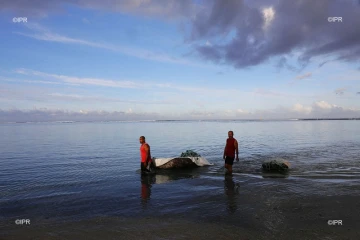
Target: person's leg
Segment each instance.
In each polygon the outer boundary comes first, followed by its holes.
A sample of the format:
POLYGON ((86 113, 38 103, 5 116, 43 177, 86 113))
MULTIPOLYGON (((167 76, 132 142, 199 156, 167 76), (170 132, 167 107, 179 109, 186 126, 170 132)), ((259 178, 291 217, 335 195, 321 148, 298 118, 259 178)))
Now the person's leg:
POLYGON ((142 161, 141 164, 141 172, 144 173, 148 171, 146 168, 144 163, 142 161))
POLYGON ((228 169, 229 174, 232 174, 232 165, 230 165, 229 164, 228 169))
POLYGON ((232 174, 232 166, 234 159, 235 158, 227 157, 226 156, 225 162, 227 166, 228 174, 232 174))
POLYGON ((154 161, 152 161, 148 164, 150 164, 150 171, 153 172, 155 171, 155 166, 154 161))

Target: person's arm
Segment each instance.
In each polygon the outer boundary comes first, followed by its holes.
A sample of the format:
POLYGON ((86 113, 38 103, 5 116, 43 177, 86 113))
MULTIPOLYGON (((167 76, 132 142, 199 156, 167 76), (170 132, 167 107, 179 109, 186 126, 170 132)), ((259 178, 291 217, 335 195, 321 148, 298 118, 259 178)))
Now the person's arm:
POLYGON ((236 158, 237 161, 239 161, 239 157, 238 154, 239 154, 238 147, 238 143, 236 139, 234 143, 235 144, 236 158))
POLYGON ((226 152, 226 143, 225 146, 223 156, 224 161, 226 156, 226 154, 225 156, 226 152))

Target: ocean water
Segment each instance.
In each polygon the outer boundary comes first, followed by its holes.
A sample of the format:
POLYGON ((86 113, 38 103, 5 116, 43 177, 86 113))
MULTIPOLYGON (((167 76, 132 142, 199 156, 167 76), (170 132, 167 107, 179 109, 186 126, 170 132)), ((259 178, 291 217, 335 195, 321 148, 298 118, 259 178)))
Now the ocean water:
POLYGON ((245 227, 244 211, 252 212, 256 206, 252 200, 246 198, 246 189, 291 194, 299 196, 316 195, 324 196, 359 195, 360 171, 360 121, 317 120, 319 121, 165 121, 143 122, 74 122, 40 123, 14 123, 0 124, 0 208, 1 212, 0 219, 2 223, 19 219, 43 220, 52 219, 71 221, 99 217, 176 216, 202 221, 233 221, 242 222, 245 227), (143 134, 151 147, 152 157, 176 157, 190 148, 205 157, 213 166, 184 170, 162 170, 155 175, 142 177, 139 171, 140 165, 139 145, 138 138, 143 134), (228 130, 234 130, 234 136, 239 142, 240 161, 234 164, 234 173, 232 177, 225 177, 222 156, 228 130), (290 171, 286 174, 263 173, 260 164, 267 159, 286 159, 291 165, 290 171))

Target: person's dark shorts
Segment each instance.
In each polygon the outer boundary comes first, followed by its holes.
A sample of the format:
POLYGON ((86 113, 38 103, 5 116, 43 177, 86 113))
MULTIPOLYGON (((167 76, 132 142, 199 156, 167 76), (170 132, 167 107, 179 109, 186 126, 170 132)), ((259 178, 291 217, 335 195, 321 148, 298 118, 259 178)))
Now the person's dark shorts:
MULTIPOLYGON (((141 171, 144 172, 149 172, 149 171, 145 166, 143 162, 141 162, 141 171)), ((153 169, 154 167, 154 166, 153 162, 150 162, 150 168, 153 169)))
POLYGON ((226 156, 225 160, 225 164, 232 165, 233 165, 233 164, 235 157, 230 157, 226 156))

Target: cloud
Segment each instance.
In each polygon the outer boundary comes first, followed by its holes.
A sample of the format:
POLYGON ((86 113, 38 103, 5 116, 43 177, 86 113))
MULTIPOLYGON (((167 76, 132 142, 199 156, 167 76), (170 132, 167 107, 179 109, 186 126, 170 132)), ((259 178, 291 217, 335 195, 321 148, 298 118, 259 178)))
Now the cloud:
POLYGON ((289 70, 290 71, 301 71, 301 69, 297 69, 296 67, 289 64, 288 61, 287 57, 283 56, 281 57, 280 58, 275 65, 275 67, 280 69, 285 68, 289 70))
POLYGON ((103 79, 93 78, 83 78, 63 75, 51 74, 45 73, 43 72, 26 69, 18 69, 14 71, 19 74, 25 75, 36 76, 48 79, 56 80, 65 83, 73 84, 86 85, 92 85, 108 87, 127 88, 138 88, 142 87, 142 84, 133 82, 131 81, 119 81, 103 79))
POLYGON ((360 95, 360 92, 357 92, 357 95, 360 95))
POLYGON ((193 110, 195 111, 191 111, 189 115, 192 117, 196 117, 194 118, 199 117, 204 118, 213 117, 215 114, 216 113, 211 111, 207 111, 193 110))
POLYGON ((154 113, 134 113, 131 111, 115 111, 111 112, 105 111, 89 111, 85 110, 75 111, 58 110, 54 110, 43 108, 44 109, 22 110, 0 110, 0 122, 29 122, 64 121, 119 121, 142 120, 154 120, 160 118, 158 114, 154 113))
POLYGON ((307 106, 300 104, 296 104, 291 107, 285 107, 281 106, 270 110, 262 110, 248 111, 240 108, 232 110, 194 110, 180 114, 177 112, 165 114, 161 114, 153 112, 137 112, 130 108, 124 111, 91 111, 83 109, 78 111, 57 110, 45 109, 47 108, 28 110, 0 110, 0 122, 23 122, 46 121, 115 121, 148 120, 171 119, 177 120, 216 119, 280 119, 303 118, 360 118, 360 109, 348 108, 342 107, 323 101, 313 102, 312 106, 307 106))
POLYGON ((91 78, 72 76, 63 75, 47 73, 24 68, 21 68, 14 70, 15 73, 23 75, 39 77, 45 79, 40 81, 18 80, 16 81, 22 81, 38 83, 65 84, 78 85, 89 85, 105 87, 125 88, 130 89, 144 89, 148 90, 149 88, 162 89, 168 89, 182 92, 191 93, 196 93, 198 96, 203 95, 207 95, 219 97, 224 96, 235 95, 240 93, 240 91, 232 89, 221 89, 217 88, 215 89, 202 87, 186 86, 180 85, 176 85, 169 83, 159 83, 148 81, 138 82, 140 81, 129 81, 115 80, 96 78, 91 78))
POLYGON ((310 114, 312 110, 312 108, 308 106, 309 107, 305 106, 301 105, 303 104, 295 104, 290 111, 292 111, 302 114, 310 114))
POLYGON ((212 4, 207 4, 196 16, 192 22, 192 29, 189 39, 194 42, 196 51, 203 58, 218 63, 229 64, 237 68, 244 68, 257 65, 272 59, 292 56, 294 52, 299 52, 298 64, 303 67, 314 57, 328 57, 334 60, 350 62, 359 61, 360 57, 360 34, 358 30, 360 26, 360 5, 351 1, 322 0, 316 1, 309 0, 295 1, 282 0, 276 1, 256 1, 256 5, 246 1, 230 1, 214 0, 212 4), (326 19, 331 16, 342 16, 344 20, 342 23, 331 23, 326 19), (197 40, 212 39, 212 46, 196 45, 197 40), (224 43, 224 37, 229 36, 224 43))
MULTIPOLYGON (((182 103, 179 99, 178 101, 172 100, 139 100, 124 99, 120 98, 115 98, 100 96, 92 96, 94 95, 89 96, 76 94, 51 93, 50 93, 43 97, 44 101, 57 100, 61 100, 69 102, 70 101, 80 101, 88 103, 125 103, 138 104, 159 105, 180 104, 182 103)), ((129 111, 133 111, 131 109, 131 107, 129 111)))
POLYGON ((282 107, 270 110, 258 110, 253 113, 253 116, 261 116, 266 119, 267 118, 327 118, 360 118, 360 109, 348 108, 342 107, 323 101, 316 101, 311 106, 307 106, 300 104, 296 104, 290 108, 282 107))
POLYGON ((161 52, 153 52, 145 49, 135 48, 120 46, 104 43, 99 43, 81 39, 73 38, 58 34, 54 33, 40 25, 35 23, 30 23, 23 25, 32 31, 31 33, 17 32, 13 32, 16 34, 35 39, 42 41, 56 42, 66 44, 76 44, 83 45, 96 48, 104 49, 116 52, 141 59, 162 62, 166 63, 179 64, 193 66, 203 67, 206 65, 191 62, 187 60, 175 57, 173 57, 161 52))
POLYGON ((307 106, 299 103, 289 107, 280 106, 276 108, 265 110, 258 109, 253 111, 249 111, 241 109, 242 108, 231 110, 205 111, 195 111, 190 113, 190 119, 258 119, 272 119, 313 118, 360 118, 360 109, 348 108, 342 107, 323 101, 318 101, 311 104, 313 105, 307 106))
POLYGON ((290 97, 291 95, 280 92, 268 90, 262 89, 256 89, 252 92, 256 95, 269 96, 282 97, 280 96, 285 97, 290 97))
POLYGON ((336 105, 332 105, 324 101, 318 101, 320 102, 316 102, 313 104, 313 108, 318 109, 324 110, 324 109, 326 110, 336 107, 336 105))
POLYGON ((273 8, 271 7, 267 8, 265 8, 262 10, 264 21, 263 26, 263 30, 267 30, 273 21, 275 16, 275 12, 273 8))
POLYGON ((339 88, 334 91, 336 93, 334 94, 340 95, 344 95, 344 94, 346 90, 346 88, 339 88))
MULTIPOLYGON (((101 1, 91 0, 66 0, 61 2, 53 0, 43 0, 35 1, 20 0, 16 1, 6 0, 0 2, 0 9, 21 12, 25 14, 46 15, 50 13, 63 13, 68 6, 104 11, 125 13, 134 15, 168 19, 181 19, 188 27, 190 31, 186 33, 186 42, 190 44, 198 55, 204 59, 220 64, 228 64, 240 69, 258 65, 271 60, 281 60, 277 65, 289 68, 295 68, 285 63, 284 59, 294 56, 294 52, 299 52, 298 65, 303 69, 314 57, 323 57, 328 59, 318 66, 321 66, 328 61, 335 61, 355 62, 360 60, 360 34, 358 30, 360 26, 360 5, 354 1, 320 0, 316 1, 308 0, 289 1, 285 0, 270 1, 260 0, 255 2, 243 0, 233 1, 214 0, 210 1, 198 1, 186 0, 182 1, 170 0, 166 1, 148 0, 126 0, 122 1, 114 0, 101 1), (344 21, 336 23, 327 21, 330 16, 342 16, 344 21), (212 44, 204 44, 203 40, 212 44)), ((116 50, 125 54, 146 58, 149 54, 151 60, 174 62, 182 61, 164 55, 139 52, 132 49, 126 49, 48 33, 36 34, 25 34, 21 34, 41 40, 87 45, 107 49, 116 50)))
POLYGON ((296 79, 298 80, 307 79, 305 78, 310 78, 312 75, 312 73, 308 72, 310 73, 308 73, 301 75, 297 76, 296 79))
POLYGON ((180 1, 174 0, 161 1, 155 0, 108 0, 104 1, 90 0, 65 0, 61 1, 55 0, 38 0, 36 1, 20 0, 15 1, 11 0, 4 0, 0 2, 0 10, 8 10, 21 14, 25 16, 44 17, 48 16, 50 14, 63 14, 67 6, 73 6, 83 8, 113 12, 136 14, 143 16, 154 17, 159 17, 167 19, 178 19, 187 16, 192 16, 197 9, 197 5, 190 0, 184 0, 180 1))

